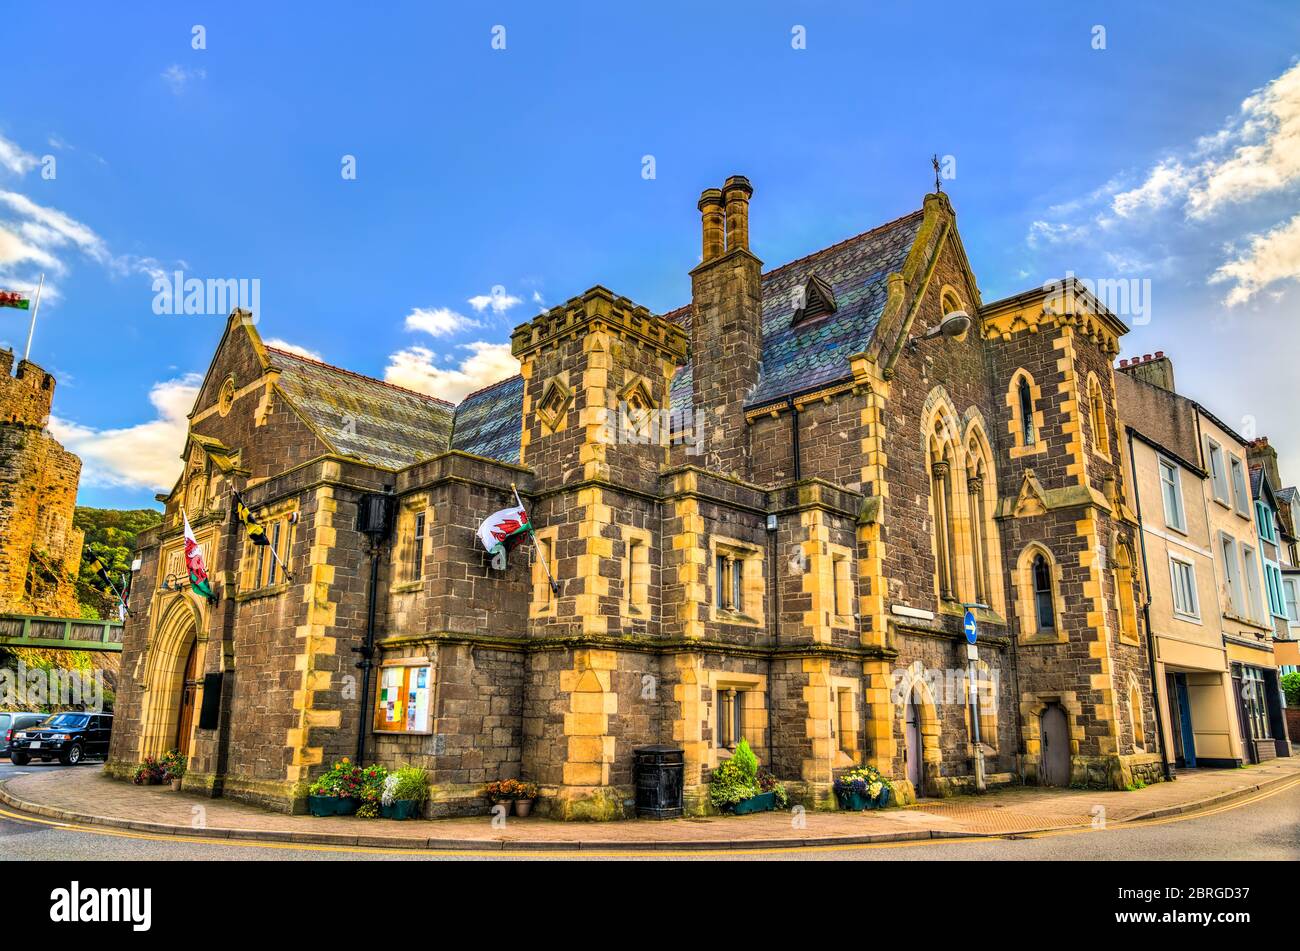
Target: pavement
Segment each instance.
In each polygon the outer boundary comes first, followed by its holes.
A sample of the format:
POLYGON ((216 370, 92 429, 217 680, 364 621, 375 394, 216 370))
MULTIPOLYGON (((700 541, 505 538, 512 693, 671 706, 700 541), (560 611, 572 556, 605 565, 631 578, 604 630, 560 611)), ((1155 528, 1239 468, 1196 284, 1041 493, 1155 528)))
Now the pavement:
POLYGON ((774 812, 741 817, 720 816, 661 821, 632 820, 604 823, 557 822, 538 817, 510 818, 498 827, 489 816, 400 822, 339 817, 287 816, 232 801, 173 792, 167 787, 140 787, 109 779, 95 766, 34 765, 0 770, 0 801, 18 814, 62 822, 162 835, 305 845, 326 845, 389 849, 503 851, 668 850, 677 851, 861 845, 943 839, 1021 836, 1058 830, 1100 828, 1177 816, 1250 797, 1300 780, 1300 756, 1239 769, 1181 771, 1178 780, 1131 791, 1058 790, 1022 787, 871 812, 774 812))

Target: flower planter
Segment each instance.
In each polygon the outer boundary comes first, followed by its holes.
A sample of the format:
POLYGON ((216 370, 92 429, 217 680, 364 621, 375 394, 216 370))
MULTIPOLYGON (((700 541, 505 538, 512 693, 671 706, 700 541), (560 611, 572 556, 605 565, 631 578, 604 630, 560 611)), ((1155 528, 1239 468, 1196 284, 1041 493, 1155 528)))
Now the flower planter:
POLYGON ((877 798, 873 799, 864 792, 859 792, 851 790, 836 790, 835 794, 841 809, 848 811, 861 811, 869 809, 882 809, 888 804, 890 797, 890 790, 886 787, 877 798))
POLYGON ((407 820, 415 818, 417 813, 419 804, 414 800, 394 800, 391 805, 381 804, 380 809, 382 818, 398 820, 407 820))
POLYGON ((177 792, 181 791, 182 785, 182 779, 178 778, 175 778, 170 780, 171 789, 177 792))
POLYGON ((776 792, 766 792, 737 802, 730 809, 736 815, 742 815, 774 810, 776 803, 776 792))
POLYGON ((308 795, 309 810, 312 816, 321 817, 338 815, 337 805, 339 801, 338 797, 308 795))
POLYGON ((337 815, 352 815, 356 812, 359 802, 357 798, 353 797, 335 797, 335 811, 337 815))
POLYGON ((514 811, 516 816, 521 817, 526 817, 529 815, 534 802, 534 799, 518 799, 514 801, 514 811))

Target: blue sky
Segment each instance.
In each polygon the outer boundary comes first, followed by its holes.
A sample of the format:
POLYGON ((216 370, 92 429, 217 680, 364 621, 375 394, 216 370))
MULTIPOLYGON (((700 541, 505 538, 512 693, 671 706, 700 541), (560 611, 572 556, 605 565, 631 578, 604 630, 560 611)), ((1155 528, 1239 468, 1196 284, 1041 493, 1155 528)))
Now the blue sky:
MULTIPOLYGON (((932 185, 931 153, 953 157, 956 175, 944 184, 986 301, 1065 274, 1136 281, 1151 294, 1123 355, 1166 349, 1174 359, 1180 387, 1234 425, 1273 438, 1294 481, 1300 477, 1300 426, 1293 413, 1300 264, 1300 10, 1295 4, 1182 4, 1176 17, 1128 3, 973 5, 758 3, 708 10, 698 4, 482 4, 457 11, 429 4, 315 4, 309 13, 238 1, 221 5, 4 4, 6 51, 0 94, 0 287, 22 289, 44 270, 48 282, 32 357, 59 377, 52 430, 85 459, 81 504, 144 506, 175 477, 189 402, 223 327, 223 317, 154 314, 154 274, 260 280, 260 331, 333 363, 454 398, 510 373, 509 328, 599 282, 659 312, 686 302, 698 250, 698 191, 741 172, 755 184, 751 241, 771 267, 915 209, 932 185), (342 177, 344 156, 355 156, 356 179, 342 177), (493 49, 494 26, 504 26, 505 49, 493 49), (204 49, 193 49, 194 26, 203 26, 204 49)), ((27 328, 21 312, 0 309, 0 343, 21 347, 27 328)))

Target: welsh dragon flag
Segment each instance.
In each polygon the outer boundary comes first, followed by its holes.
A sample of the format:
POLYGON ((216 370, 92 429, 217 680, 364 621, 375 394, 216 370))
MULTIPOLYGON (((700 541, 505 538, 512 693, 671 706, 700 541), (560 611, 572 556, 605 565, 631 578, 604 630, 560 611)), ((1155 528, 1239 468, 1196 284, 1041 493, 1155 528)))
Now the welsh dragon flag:
POLYGON ((511 507, 496 512, 486 518, 478 528, 478 535, 482 544, 489 553, 496 554, 498 550, 507 551, 514 547, 532 528, 526 510, 521 507, 511 507))
POLYGON ((204 561, 201 549, 195 537, 185 512, 182 510, 184 529, 185 560, 191 585, 194 592, 210 599, 214 597, 210 586, 208 573, 204 561))

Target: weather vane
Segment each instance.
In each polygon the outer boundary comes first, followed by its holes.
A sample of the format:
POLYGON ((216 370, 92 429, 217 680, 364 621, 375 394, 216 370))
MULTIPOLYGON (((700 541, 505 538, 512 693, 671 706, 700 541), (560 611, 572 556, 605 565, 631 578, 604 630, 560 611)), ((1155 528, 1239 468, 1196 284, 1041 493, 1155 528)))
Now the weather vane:
POLYGON ((941 185, 940 163, 936 152, 932 157, 932 163, 935 173, 936 194, 942 191, 941 185))

